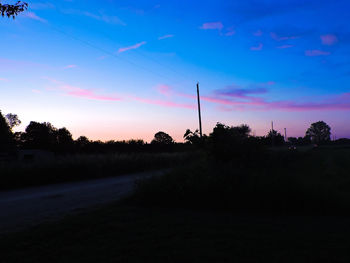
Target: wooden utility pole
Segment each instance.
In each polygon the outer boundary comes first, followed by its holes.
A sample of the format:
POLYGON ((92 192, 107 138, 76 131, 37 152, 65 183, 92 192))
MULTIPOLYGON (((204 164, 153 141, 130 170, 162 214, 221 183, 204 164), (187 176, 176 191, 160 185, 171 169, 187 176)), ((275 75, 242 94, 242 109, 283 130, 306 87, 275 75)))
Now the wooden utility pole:
POLYGON ((273 120, 271 123, 271 136, 272 146, 274 146, 274 133, 273 120))
POLYGON ((197 96, 198 106, 199 122, 200 138, 202 138, 202 126, 201 115, 200 100, 199 87, 199 83, 197 83, 197 96))
POLYGON ((285 142, 287 142, 287 130, 288 129, 284 128, 285 136, 285 142))

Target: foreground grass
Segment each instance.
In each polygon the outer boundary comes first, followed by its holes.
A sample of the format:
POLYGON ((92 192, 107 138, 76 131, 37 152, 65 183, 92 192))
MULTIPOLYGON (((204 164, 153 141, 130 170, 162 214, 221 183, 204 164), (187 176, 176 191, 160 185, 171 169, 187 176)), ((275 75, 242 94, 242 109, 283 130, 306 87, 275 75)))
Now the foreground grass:
POLYGON ((205 158, 185 168, 178 168, 165 176, 139 182, 137 191, 134 196, 122 203, 109 205, 88 213, 68 217, 60 222, 39 226, 23 232, 0 236, 0 262, 163 262, 349 262, 350 258, 349 248, 350 220, 348 214, 350 206, 350 149, 330 149, 326 148, 302 153, 292 152, 267 153, 260 159, 255 157, 254 162, 238 162, 218 163, 205 158))
POLYGON ((63 182, 84 180, 94 178, 99 178, 137 172, 167 168, 176 166, 183 163, 190 158, 191 154, 183 153, 134 153, 132 154, 105 154, 75 155, 59 157, 51 161, 41 162, 24 162, 0 163, 0 190, 57 183, 63 182))
POLYGON ((240 211, 269 212, 289 214, 316 214, 329 215, 350 213, 350 148, 320 148, 319 149, 299 152, 282 151, 269 151, 260 156, 255 157, 251 159, 233 160, 229 162, 220 162, 205 158, 186 167, 179 167, 163 177, 156 177, 139 182, 134 196, 130 198, 131 203, 147 206, 155 204, 164 207, 175 207, 217 209, 227 209, 233 211, 240 211))
POLYGON ((43 225, 23 232, 0 237, 0 262, 112 262, 232 262, 236 261, 241 262, 349 262, 350 256, 348 250, 350 243, 348 237, 350 233, 349 217, 312 217, 290 216, 245 215, 228 212, 217 212, 197 211, 182 209, 147 208, 115 205, 111 205, 85 214, 69 217, 58 223, 43 225))

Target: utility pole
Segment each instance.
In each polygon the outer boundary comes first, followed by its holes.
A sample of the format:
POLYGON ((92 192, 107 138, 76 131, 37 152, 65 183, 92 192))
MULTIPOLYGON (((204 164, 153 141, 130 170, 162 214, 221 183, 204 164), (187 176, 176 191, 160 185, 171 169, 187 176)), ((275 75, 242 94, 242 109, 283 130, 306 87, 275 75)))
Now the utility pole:
POLYGON ((199 83, 197 83, 197 96, 198 106, 199 122, 200 138, 202 138, 202 126, 201 115, 200 100, 199 87, 199 83))
POLYGON ((288 129, 284 128, 285 136, 285 142, 287 142, 287 130, 288 129))
POLYGON ((271 128, 271 134, 272 146, 274 146, 274 132, 273 121, 271 122, 271 126, 272 130, 271 128))

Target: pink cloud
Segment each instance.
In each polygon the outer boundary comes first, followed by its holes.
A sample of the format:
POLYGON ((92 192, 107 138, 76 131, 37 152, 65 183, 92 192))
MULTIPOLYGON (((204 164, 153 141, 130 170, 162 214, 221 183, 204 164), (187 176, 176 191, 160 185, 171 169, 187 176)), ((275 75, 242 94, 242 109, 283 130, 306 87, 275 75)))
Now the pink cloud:
POLYGON ((276 48, 281 49, 286 49, 294 47, 294 45, 281 45, 283 46, 279 46, 276 48))
POLYGON ((37 94, 41 93, 41 91, 37 89, 33 89, 31 90, 33 93, 37 93, 37 94))
POLYGON ((336 36, 332 34, 329 34, 325 35, 321 35, 320 37, 323 45, 326 45, 331 46, 337 43, 338 41, 338 40, 337 36, 336 36))
POLYGON ((94 90, 81 88, 66 84, 58 80, 48 77, 43 77, 43 79, 45 79, 58 86, 55 88, 50 88, 47 90, 54 90, 63 91, 65 95, 82 98, 94 100, 111 101, 119 101, 122 99, 121 98, 111 95, 103 95, 97 94, 94 90))
POLYGON ((296 39, 301 37, 298 36, 284 36, 282 37, 273 32, 270 33, 271 38, 277 41, 291 40, 296 39))
POLYGON ((160 100, 143 98, 135 97, 131 97, 135 100, 144 103, 149 104, 162 106, 169 107, 181 108, 192 109, 196 109, 196 105, 194 104, 190 104, 178 103, 171 101, 160 100))
POLYGON ((318 50, 306 50, 305 53, 306 56, 327 56, 331 54, 332 53, 324 51, 318 50))
POLYGON ((119 48, 118 53, 120 53, 130 50, 136 49, 146 44, 147 43, 146 41, 142 41, 142 42, 136 44, 132 46, 121 48, 119 48))
POLYGON ((70 64, 72 65, 68 65, 64 67, 64 69, 68 69, 75 68, 78 66, 74 64, 70 64))
POLYGON ((295 111, 311 111, 334 110, 350 110, 350 93, 345 93, 338 95, 325 99, 319 102, 313 102, 313 101, 301 103, 293 101, 268 101, 264 99, 255 97, 246 98, 246 100, 232 100, 223 98, 219 98, 214 96, 202 97, 202 100, 226 106, 225 109, 227 112, 230 108, 226 107, 231 105, 231 111, 239 109, 240 110, 256 110, 261 111, 270 110, 295 111))
POLYGON ((204 23, 200 28, 205 30, 212 29, 218 30, 222 30, 224 26, 223 26, 222 22, 210 22, 208 23, 204 23))
POLYGON ((261 51, 263 49, 263 45, 261 42, 258 46, 254 46, 250 48, 250 50, 255 51, 261 51))
POLYGON ((119 101, 122 99, 121 98, 113 96, 108 95, 101 95, 97 94, 93 91, 88 89, 84 89, 68 85, 64 85, 66 86, 59 87, 63 90, 66 91, 66 95, 83 98, 95 100, 110 101, 119 101))
POLYGON ((157 88, 158 92, 161 94, 169 97, 170 96, 173 94, 173 91, 171 87, 167 85, 161 84, 163 85, 159 85, 157 88))
POLYGON ((161 40, 169 38, 173 38, 175 36, 171 34, 167 34, 169 35, 165 35, 158 38, 158 40, 161 40))
POLYGON ((26 17, 43 23, 47 23, 47 20, 44 19, 38 16, 33 12, 27 12, 23 15, 26 17))
POLYGON ((5 78, 0 78, 0 81, 7 82, 9 82, 9 80, 5 78))
MULTIPOLYGON (((328 96, 318 101, 310 101, 302 102, 289 100, 271 101, 264 99, 261 95, 267 94, 268 90, 264 87, 275 85, 275 82, 270 81, 268 82, 251 85, 252 87, 256 86, 258 88, 242 88, 236 85, 229 86, 228 88, 221 90, 217 90, 214 94, 201 96, 201 101, 217 104, 219 110, 230 111, 238 110, 243 111, 264 111, 269 110, 294 111, 313 111, 336 110, 343 110, 350 111, 350 92, 336 95, 328 96)), ((190 99, 194 101, 196 100, 196 95, 190 94, 179 93, 172 91, 172 94, 190 99)), ((148 103, 163 105, 165 106, 168 102, 148 100, 148 103)), ((195 108, 195 105, 191 105, 185 104, 191 108, 195 108)), ((166 85, 166 93, 171 88, 166 85)), ((183 107, 183 104, 176 104, 177 107, 183 107)), ((176 106, 170 104, 166 106, 176 106)))
POLYGON ((5 71, 12 71, 18 72, 19 69, 23 70, 27 69, 31 69, 31 70, 35 69, 39 69, 46 68, 44 69, 52 68, 48 66, 48 65, 36 63, 37 62, 24 61, 16 60, 12 60, 0 57, 0 70, 5 71))
POLYGON ((258 31, 253 32, 253 35, 259 37, 263 35, 263 32, 260 30, 256 30, 258 31))

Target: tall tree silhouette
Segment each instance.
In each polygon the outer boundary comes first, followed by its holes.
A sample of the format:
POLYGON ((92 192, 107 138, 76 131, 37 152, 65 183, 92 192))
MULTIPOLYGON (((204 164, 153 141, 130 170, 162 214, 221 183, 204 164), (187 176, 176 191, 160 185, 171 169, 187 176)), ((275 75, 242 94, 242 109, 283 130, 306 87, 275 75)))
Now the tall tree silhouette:
POLYGON ((1 4, 0 2, 0 13, 3 18, 5 16, 10 18, 10 17, 14 18, 20 13, 24 11, 28 8, 28 4, 25 2, 19 1, 15 3, 17 4, 1 4))
POLYGON ((322 121, 317 121, 319 122, 312 123, 310 127, 306 132, 306 136, 308 136, 310 137, 312 142, 317 143, 317 144, 326 142, 330 141, 331 129, 326 123, 322 121))
POLYGON ((160 131, 154 135, 154 138, 151 143, 153 144, 170 145, 174 143, 174 141, 172 137, 168 134, 164 132, 160 131))
POLYGON ((68 152, 72 150, 73 149, 74 141, 72 137, 72 135, 69 130, 64 127, 59 129, 56 132, 57 146, 59 151, 64 152, 68 152))
POLYGON ((267 141, 267 144, 271 145, 273 140, 273 143, 278 146, 279 145, 283 145, 285 141, 284 142, 284 137, 278 132, 275 130, 270 130, 266 137, 267 141))
POLYGON ((25 144, 26 147, 29 148, 41 149, 52 150, 57 144, 57 139, 56 135, 57 129, 47 122, 41 123, 31 121, 29 125, 26 128, 24 136, 25 144))
POLYGON ((10 127, 4 116, 2 114, 0 110, 0 151, 5 150, 5 151, 9 149, 10 149, 13 144, 13 135, 10 127))
POLYGON ((14 114, 10 113, 5 116, 11 130, 16 126, 20 125, 21 123, 21 122, 18 117, 17 114, 14 114))

